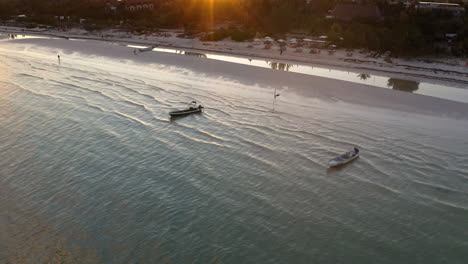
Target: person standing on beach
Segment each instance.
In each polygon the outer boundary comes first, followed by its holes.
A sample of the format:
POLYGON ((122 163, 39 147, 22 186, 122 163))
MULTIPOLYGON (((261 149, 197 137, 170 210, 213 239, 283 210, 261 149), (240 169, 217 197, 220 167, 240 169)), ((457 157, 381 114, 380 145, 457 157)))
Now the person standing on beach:
POLYGON ((57 55, 59 64, 60 64, 60 55, 57 55))
POLYGON ((280 55, 282 55, 282 54, 286 49, 285 44, 284 43, 280 43, 280 55))

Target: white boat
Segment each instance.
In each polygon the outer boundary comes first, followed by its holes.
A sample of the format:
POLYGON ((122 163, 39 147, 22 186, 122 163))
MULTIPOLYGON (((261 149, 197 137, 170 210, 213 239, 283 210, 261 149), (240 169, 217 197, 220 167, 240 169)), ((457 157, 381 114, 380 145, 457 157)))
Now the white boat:
POLYGON ((158 46, 154 45, 153 46, 144 48, 139 48, 138 51, 140 52, 151 51, 158 46))
POLYGON ((355 147, 354 149, 339 156, 328 161, 328 166, 331 167, 336 167, 350 162, 358 158, 360 155, 359 149, 358 149, 355 147))

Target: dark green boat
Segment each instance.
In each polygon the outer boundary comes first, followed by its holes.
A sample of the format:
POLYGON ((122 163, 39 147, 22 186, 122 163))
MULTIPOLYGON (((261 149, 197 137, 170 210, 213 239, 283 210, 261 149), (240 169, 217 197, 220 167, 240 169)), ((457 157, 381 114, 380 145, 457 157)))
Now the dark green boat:
POLYGON ((195 102, 197 101, 192 101, 187 109, 174 111, 169 112, 169 115, 172 117, 190 115, 188 114, 200 113, 202 112, 204 108, 202 105, 199 105, 195 102))

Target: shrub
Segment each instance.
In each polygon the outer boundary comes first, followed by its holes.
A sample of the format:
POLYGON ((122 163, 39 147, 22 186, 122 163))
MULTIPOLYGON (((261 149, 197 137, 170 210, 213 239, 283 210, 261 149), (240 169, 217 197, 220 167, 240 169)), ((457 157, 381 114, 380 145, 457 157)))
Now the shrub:
POLYGON ((252 39, 255 35, 256 34, 250 31, 244 30, 243 31, 235 29, 234 31, 230 32, 231 39, 235 41, 244 41, 252 39))
POLYGON ((237 41, 243 41, 251 39, 255 36, 255 32, 254 34, 253 31, 245 30, 240 30, 232 26, 227 29, 223 28, 221 28, 212 33, 210 33, 205 36, 200 40, 205 41, 219 41, 224 39, 230 36, 232 40, 237 41))
POLYGON ((90 31, 101 30, 103 27, 101 25, 93 24, 86 24, 83 26, 85 30, 90 31))

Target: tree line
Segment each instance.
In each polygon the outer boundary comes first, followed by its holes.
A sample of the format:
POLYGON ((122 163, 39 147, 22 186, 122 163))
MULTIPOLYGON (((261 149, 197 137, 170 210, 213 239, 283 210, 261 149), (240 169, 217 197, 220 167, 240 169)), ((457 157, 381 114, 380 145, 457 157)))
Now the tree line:
POLYGON ((457 56, 468 55, 468 12, 460 19, 445 11, 419 12, 413 8, 406 9, 403 4, 391 5, 383 0, 375 0, 385 19, 379 23, 358 19, 348 22, 326 18, 327 12, 344 0, 312 0, 309 4, 304 0, 153 0, 154 8, 136 12, 126 9, 126 0, 112 2, 104 0, 0 0, 0 19, 6 20, 18 14, 28 15, 27 22, 51 25, 57 25, 56 16, 70 16, 73 20, 86 19, 98 28, 120 25, 121 21, 126 25, 140 31, 162 28, 183 28, 190 33, 207 32, 205 39, 218 40, 228 37, 240 41, 254 37, 258 31, 268 35, 282 37, 288 32, 299 31, 314 35, 327 35, 332 43, 347 48, 363 48, 376 51, 389 51, 397 55, 408 56, 443 53, 447 52, 441 42, 446 44, 445 33, 456 34, 450 45, 452 53, 457 56), (108 3, 113 4, 117 9, 110 9, 108 3), (230 25, 222 28, 218 26, 222 24, 230 25))

